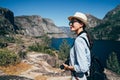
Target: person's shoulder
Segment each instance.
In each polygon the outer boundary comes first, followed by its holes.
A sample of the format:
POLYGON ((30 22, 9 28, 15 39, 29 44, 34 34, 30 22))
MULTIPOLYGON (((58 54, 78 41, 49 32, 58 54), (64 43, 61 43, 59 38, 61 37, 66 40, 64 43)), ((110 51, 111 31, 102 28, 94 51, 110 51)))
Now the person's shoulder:
POLYGON ((79 43, 83 43, 83 38, 82 40, 81 36, 78 36, 75 40, 75 44, 79 43))
POLYGON ((76 40, 75 38, 75 43, 83 43, 84 45, 85 42, 83 38, 85 38, 88 42, 87 34, 85 33, 80 34, 82 35, 77 36, 76 40))
POLYGON ((81 33, 83 34, 79 35, 79 37, 87 37, 87 33, 81 33))

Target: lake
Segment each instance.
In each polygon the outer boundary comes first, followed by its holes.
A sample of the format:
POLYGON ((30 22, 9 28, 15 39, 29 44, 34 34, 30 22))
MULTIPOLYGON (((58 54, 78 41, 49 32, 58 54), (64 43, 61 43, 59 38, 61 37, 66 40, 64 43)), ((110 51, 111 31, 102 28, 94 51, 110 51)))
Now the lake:
MULTIPOLYGON (((103 61, 104 66, 106 66, 106 59, 108 59, 109 54, 113 52, 117 53, 119 60, 120 62, 120 41, 116 41, 106 40, 95 40, 93 45, 92 52, 95 53, 100 59, 102 63, 103 61)), ((60 44, 61 46, 61 44, 63 40, 63 39, 67 40, 68 43, 71 47, 74 41, 74 39, 72 38, 53 38, 52 40, 51 47, 57 49, 58 51, 60 44)))

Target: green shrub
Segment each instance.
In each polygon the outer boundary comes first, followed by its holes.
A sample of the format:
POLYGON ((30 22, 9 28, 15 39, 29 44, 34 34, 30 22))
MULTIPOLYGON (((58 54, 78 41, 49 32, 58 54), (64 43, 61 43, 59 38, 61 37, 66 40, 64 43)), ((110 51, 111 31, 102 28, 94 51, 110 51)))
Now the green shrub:
POLYGON ((15 41, 14 37, 5 37, 6 42, 9 42, 14 43, 15 41))
POLYGON ((119 74, 120 74, 120 65, 118 60, 117 55, 114 51, 113 53, 109 55, 107 62, 107 68, 119 74))
POLYGON ((68 44, 67 40, 63 39, 63 40, 59 48, 59 59, 64 60, 67 58, 68 58, 70 49, 70 45, 68 44))
POLYGON ((40 38, 42 40, 41 43, 36 42, 32 45, 27 48, 31 51, 33 51, 40 52, 48 54, 54 56, 55 54, 53 52, 54 50, 50 48, 51 40, 46 34, 45 35, 36 37, 36 38, 40 38))
POLYGON ((27 57, 27 53, 24 51, 19 51, 18 54, 21 59, 25 59, 27 57))
POLYGON ((46 53, 50 55, 55 56, 55 54, 54 54, 52 49, 46 49, 45 52, 46 53))
POLYGON ((38 43, 34 43, 34 44, 28 47, 30 51, 43 52, 44 50, 44 46, 43 46, 38 43))
POLYGON ((35 43, 27 48, 31 51, 32 51, 45 53, 53 56, 55 55, 53 52, 54 50, 47 46, 43 45, 42 45, 39 43, 35 43))
POLYGON ((0 36, 0 48, 4 48, 8 46, 7 44, 10 43, 14 43, 15 41, 14 37, 8 36, 0 36))
POLYGON ((3 66, 14 65, 20 62, 20 59, 18 55, 14 53, 9 52, 11 51, 6 50, 2 49, 4 50, 0 50, 0 66, 3 66))

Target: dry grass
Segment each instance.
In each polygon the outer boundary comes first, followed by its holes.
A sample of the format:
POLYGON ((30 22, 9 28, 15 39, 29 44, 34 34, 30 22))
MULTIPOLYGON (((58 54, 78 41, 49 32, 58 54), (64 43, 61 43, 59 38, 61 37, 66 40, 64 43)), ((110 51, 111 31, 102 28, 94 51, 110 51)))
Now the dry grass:
POLYGON ((59 77, 59 76, 54 77, 46 76, 38 75, 40 76, 35 77, 35 80, 71 80, 71 76, 63 76, 59 77))
POLYGON ((40 75, 36 77, 35 76, 35 80, 47 80, 47 77, 45 76, 40 75))
POLYGON ((2 70, 5 74, 12 75, 17 75, 24 71, 28 70, 31 66, 31 65, 21 62, 21 63, 15 65, 11 65, 6 67, 0 66, 0 70, 2 70))

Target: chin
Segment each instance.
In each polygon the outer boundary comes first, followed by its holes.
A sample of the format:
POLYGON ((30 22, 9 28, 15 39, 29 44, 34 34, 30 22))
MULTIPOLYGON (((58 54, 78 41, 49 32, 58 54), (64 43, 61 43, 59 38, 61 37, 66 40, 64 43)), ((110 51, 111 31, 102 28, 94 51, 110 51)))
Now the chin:
POLYGON ((76 31, 74 29, 70 29, 72 31, 76 31))

